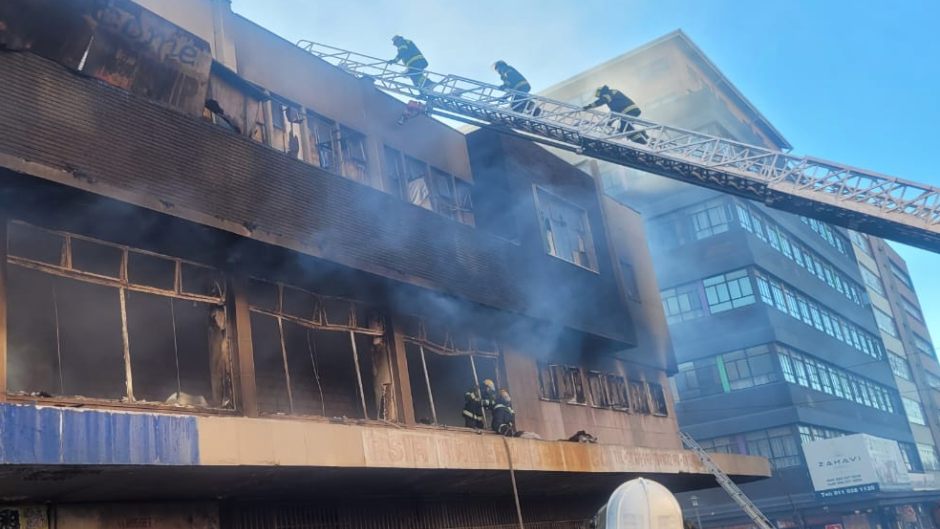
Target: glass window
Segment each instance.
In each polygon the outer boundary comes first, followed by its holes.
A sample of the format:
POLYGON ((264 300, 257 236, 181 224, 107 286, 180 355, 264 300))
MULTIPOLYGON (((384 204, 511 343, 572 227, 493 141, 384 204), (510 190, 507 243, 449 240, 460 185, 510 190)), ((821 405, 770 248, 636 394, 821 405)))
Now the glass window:
POLYGON ((589 228, 586 212, 582 209, 552 195, 540 188, 536 188, 537 205, 542 227, 543 242, 547 253, 564 260, 589 269, 596 271, 596 258, 589 228))
POLYGON ((908 419, 910 422, 921 425, 926 425, 926 422, 921 403, 906 397, 901 397, 902 404, 908 419))
POLYGON ((886 388, 828 364, 820 360, 778 344, 776 346, 785 381, 827 393, 842 398, 846 398, 867 406, 888 411, 893 413, 892 392, 886 388))
POLYGON ((933 347, 931 342, 927 339, 921 336, 915 332, 913 336, 915 346, 920 352, 929 356, 933 358, 935 355, 933 347))
POLYGON ((696 240, 700 240, 728 231, 732 220, 732 216, 730 212, 728 204, 717 204, 712 203, 690 210, 687 214, 691 220, 692 234, 696 240))
POLYGON ((688 321, 705 315, 700 291, 698 284, 691 284, 665 290, 661 293, 664 311, 666 315, 668 323, 674 323, 682 321, 688 321))
POLYGON ((911 302, 907 300, 904 296, 900 296, 901 303, 902 307, 909 316, 922 323, 924 323, 923 315, 920 309, 911 302))
POLYGON ((771 283, 771 291, 773 296, 774 302, 774 306, 779 310, 786 313, 788 309, 787 308, 784 295, 783 290, 780 285, 776 283, 771 283))
POLYGON ((898 442, 901 453, 907 469, 910 472, 920 472, 924 470, 920 463, 920 459, 918 451, 915 445, 911 443, 898 442))
POLYGON ((893 318, 876 307, 872 307, 874 312, 875 318, 879 328, 884 332, 894 337, 898 337, 897 329, 893 318))
POLYGON ((880 278, 874 273, 864 266, 860 266, 861 275, 866 286, 873 290, 875 292, 883 296, 885 293, 883 285, 880 278))
POLYGON ((780 243, 778 234, 777 229, 773 226, 768 225, 767 230, 767 234, 770 245, 776 250, 780 251, 780 243))
POLYGON ((739 204, 736 204, 736 208, 740 225, 749 232, 753 232, 750 215, 747 209, 743 206, 739 204))
POLYGON ((864 235, 852 230, 849 230, 850 239, 854 244, 866 254, 870 256, 872 255, 872 251, 868 240, 866 235, 864 235))
POLYGON ((737 271, 704 279, 703 284, 708 305, 712 314, 717 313, 752 304, 755 300, 750 280, 746 270, 742 269, 737 271))
POLYGON ((912 380, 912 375, 907 360, 901 356, 891 352, 888 352, 888 360, 892 370, 895 375, 908 380, 912 380))
POLYGON ((722 393, 723 389, 719 372, 716 363, 716 358, 712 357, 678 365, 679 372, 675 376, 676 389, 681 399, 689 399, 722 393))
POLYGON ((913 285, 910 276, 897 264, 893 261, 889 260, 888 262, 889 268, 891 272, 899 281, 905 285, 910 289, 913 290, 913 285))

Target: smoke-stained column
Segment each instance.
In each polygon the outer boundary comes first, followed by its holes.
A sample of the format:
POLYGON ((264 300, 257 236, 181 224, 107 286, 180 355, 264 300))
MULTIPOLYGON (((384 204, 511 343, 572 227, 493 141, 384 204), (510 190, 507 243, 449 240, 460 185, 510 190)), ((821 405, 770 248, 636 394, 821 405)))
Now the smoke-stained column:
POLYGON ((253 353, 249 307, 246 286, 241 279, 237 278, 229 282, 232 287, 234 301, 228 305, 235 312, 230 321, 234 321, 235 333, 236 354, 233 362, 237 408, 242 410, 247 417, 255 417, 259 415, 253 353))
POLYGON ((365 145, 367 157, 368 182, 370 186, 380 190, 387 191, 384 176, 384 146, 380 132, 385 130, 380 119, 376 119, 376 110, 375 99, 378 92, 374 85, 374 81, 368 78, 360 78, 360 82, 363 110, 367 117, 368 129, 364 131, 365 137, 365 145))
POLYGON ((403 324, 394 313, 391 317, 391 331, 385 334, 392 338, 387 348, 390 355, 392 373, 397 382, 395 389, 396 397, 401 413, 401 418, 405 424, 410 425, 416 424, 410 378, 407 361, 405 343, 401 331, 403 324))
POLYGON ((213 39, 212 46, 216 60, 232 70, 237 72, 237 58, 234 43, 225 30, 232 15, 231 4, 231 0, 211 0, 213 35, 213 39))

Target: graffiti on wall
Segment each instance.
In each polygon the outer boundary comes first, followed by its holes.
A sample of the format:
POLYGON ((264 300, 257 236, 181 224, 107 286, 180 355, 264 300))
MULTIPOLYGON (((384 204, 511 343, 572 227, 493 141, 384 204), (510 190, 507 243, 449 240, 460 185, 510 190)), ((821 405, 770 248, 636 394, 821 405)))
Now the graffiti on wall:
POLYGON ((194 115, 200 115, 204 107, 212 59, 210 46, 207 42, 129 0, 5 0, 0 5, 0 48, 35 53, 129 91, 180 109, 194 115))

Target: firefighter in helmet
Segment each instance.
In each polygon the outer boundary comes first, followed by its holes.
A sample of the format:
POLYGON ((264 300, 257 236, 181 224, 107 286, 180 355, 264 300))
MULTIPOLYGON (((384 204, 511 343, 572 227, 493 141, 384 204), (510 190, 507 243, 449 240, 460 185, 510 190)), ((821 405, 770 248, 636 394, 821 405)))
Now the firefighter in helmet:
POLYGON ((495 403, 495 385, 492 380, 486 379, 483 383, 482 387, 474 385, 465 394, 465 404, 462 413, 465 423, 465 427, 472 428, 481 429, 485 428, 484 410, 492 409, 495 403))
POLYGON ((534 108, 533 114, 537 117, 540 113, 540 109, 534 105, 531 101, 527 101, 524 94, 528 94, 531 90, 531 86, 527 79, 523 76, 514 68, 510 66, 503 60, 498 60, 492 65, 493 70, 499 74, 502 82, 498 89, 505 90, 511 90, 515 92, 506 95, 510 100, 511 106, 514 111, 522 113, 526 113, 529 109, 534 108))
POLYGON ((421 88, 425 83, 427 79, 425 70, 429 64, 421 52, 413 42, 399 35, 392 37, 392 43, 396 46, 398 51, 396 56, 388 61, 387 64, 393 64, 400 61, 407 69, 406 74, 409 76, 416 87, 421 88))
POLYGON ((494 407, 492 413, 493 417, 492 422, 492 430, 500 435, 511 436, 515 435, 515 414, 512 408, 511 396, 507 390, 503 389, 499 393, 494 407))
MULTIPOLYGON (((640 116, 641 112, 636 103, 622 92, 618 90, 609 88, 606 84, 596 90, 594 95, 595 101, 583 107, 584 111, 606 105, 611 111, 629 116, 636 117, 640 116)), ((619 121, 618 129, 620 133, 628 133, 634 130, 633 126, 624 119, 610 119, 609 125, 613 126, 615 121, 619 121)), ((633 134, 629 134, 630 139, 638 143, 643 144, 647 144, 647 138, 645 132, 637 132, 633 134)))

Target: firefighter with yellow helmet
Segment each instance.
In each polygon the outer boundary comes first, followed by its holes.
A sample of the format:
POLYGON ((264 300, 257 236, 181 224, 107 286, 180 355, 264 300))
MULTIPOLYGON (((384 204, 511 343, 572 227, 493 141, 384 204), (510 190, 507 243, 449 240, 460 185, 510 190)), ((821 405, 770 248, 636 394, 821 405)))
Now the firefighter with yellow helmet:
POLYGON ((512 408, 511 397, 508 390, 502 389, 499 393, 492 411, 493 418, 492 421, 492 427, 493 431, 501 435, 512 437, 515 433, 515 414, 512 408))
POLYGON ((386 64, 393 64, 400 61, 407 69, 406 74, 409 76, 416 87, 421 88, 425 83, 427 79, 425 71, 428 65, 427 61, 416 45, 410 40, 396 34, 392 39, 392 43, 397 47, 398 52, 395 58, 389 60, 386 64))
MULTIPOLYGON (((634 117, 640 116, 641 112, 636 103, 622 92, 618 90, 609 88, 606 84, 596 89, 594 96, 596 101, 583 107, 583 110, 588 110, 606 105, 613 112, 634 117)), ((633 126, 625 120, 611 119, 609 125, 613 126, 615 121, 619 121, 619 125, 618 129, 620 133, 628 133, 634 130, 633 126)), ((637 132, 629 135, 630 139, 638 143, 645 144, 648 142, 644 132, 637 132)))
POLYGON ((496 389, 494 382, 487 378, 483 383, 482 387, 474 385, 465 394, 465 404, 462 413, 465 423, 465 427, 472 428, 481 429, 485 428, 485 423, 484 410, 492 409, 495 403, 496 389))

